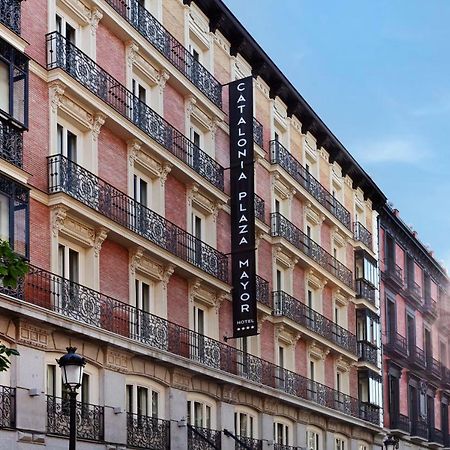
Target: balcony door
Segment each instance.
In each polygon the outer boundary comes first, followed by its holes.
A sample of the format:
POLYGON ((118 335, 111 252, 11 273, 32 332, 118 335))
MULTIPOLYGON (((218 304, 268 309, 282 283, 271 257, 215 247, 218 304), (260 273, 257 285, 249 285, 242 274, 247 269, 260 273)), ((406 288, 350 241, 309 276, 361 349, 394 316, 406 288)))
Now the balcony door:
POLYGON ((58 274, 61 277, 58 282, 55 291, 55 306, 58 311, 70 317, 79 318, 78 316, 83 312, 80 309, 80 296, 78 283, 80 282, 80 253, 76 250, 64 244, 59 244, 58 249, 58 274))
POLYGON ((202 242, 204 237, 205 231, 205 219, 202 215, 195 211, 191 215, 191 234, 197 239, 194 239, 190 247, 193 254, 189 256, 191 256, 192 260, 198 267, 202 267, 202 242))
POLYGON ((407 314, 407 337, 408 353, 410 357, 415 357, 416 355, 416 329, 415 320, 414 316, 407 314))
POLYGON ((417 390, 415 386, 409 385, 408 388, 408 398, 409 416, 411 423, 412 429, 412 433, 416 432, 417 423, 419 408, 418 398, 418 394, 417 390))
POLYGON ((151 304, 151 286, 147 283, 139 279, 135 279, 135 310, 136 314, 135 327, 135 336, 147 343, 152 337, 153 332, 152 328, 150 312, 151 304))
POLYGON ((385 242, 386 248, 385 246, 386 258, 386 264, 388 271, 395 271, 395 242, 393 238, 388 234, 386 234, 385 242))

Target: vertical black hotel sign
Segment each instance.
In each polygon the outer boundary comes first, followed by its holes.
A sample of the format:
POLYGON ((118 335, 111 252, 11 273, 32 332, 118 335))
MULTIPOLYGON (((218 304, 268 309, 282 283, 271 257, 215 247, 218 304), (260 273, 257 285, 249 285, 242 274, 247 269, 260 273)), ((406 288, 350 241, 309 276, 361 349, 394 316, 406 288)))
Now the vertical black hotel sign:
POLYGON ((255 254, 255 225, 254 202, 254 170, 253 153, 254 149, 253 134, 253 81, 252 76, 229 83, 230 138, 230 179, 231 201, 231 232, 233 323, 233 337, 257 335, 256 265, 255 254))

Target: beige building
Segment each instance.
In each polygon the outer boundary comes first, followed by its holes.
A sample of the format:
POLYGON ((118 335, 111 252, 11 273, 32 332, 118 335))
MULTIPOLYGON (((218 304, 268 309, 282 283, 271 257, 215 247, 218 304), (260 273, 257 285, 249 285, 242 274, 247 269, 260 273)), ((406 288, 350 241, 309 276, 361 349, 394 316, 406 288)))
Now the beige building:
POLYGON ((30 259, 30 271, 16 289, 0 289, 0 340, 20 351, 9 372, 0 374, 0 449, 67 448, 68 423, 67 402, 56 360, 72 345, 88 360, 79 396, 79 449, 247 449, 370 450, 382 445, 380 308, 378 290, 377 212, 385 202, 385 196, 220 0, 4 0, 0 6, 0 237, 9 240, 14 250, 30 259), (234 340, 231 294, 228 82, 253 76, 254 146, 258 335, 234 340))

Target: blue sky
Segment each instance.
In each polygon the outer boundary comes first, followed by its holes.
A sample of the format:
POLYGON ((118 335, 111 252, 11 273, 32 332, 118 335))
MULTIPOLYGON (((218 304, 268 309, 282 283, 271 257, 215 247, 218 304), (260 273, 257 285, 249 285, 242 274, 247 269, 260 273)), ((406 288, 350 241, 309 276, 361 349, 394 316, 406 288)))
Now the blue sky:
POLYGON ((450 138, 450 0, 224 0, 227 5, 335 134, 366 170, 399 210, 404 221, 414 227, 423 243, 431 246, 437 256, 450 270, 450 138))

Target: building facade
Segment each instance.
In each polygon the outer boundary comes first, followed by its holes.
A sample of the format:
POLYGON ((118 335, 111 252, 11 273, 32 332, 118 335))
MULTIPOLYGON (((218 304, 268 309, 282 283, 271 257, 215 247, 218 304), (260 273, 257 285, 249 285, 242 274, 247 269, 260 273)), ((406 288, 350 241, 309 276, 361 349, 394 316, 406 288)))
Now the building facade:
POLYGON ((417 234, 400 219, 398 211, 386 206, 380 216, 380 249, 382 316, 384 359, 383 367, 384 383, 384 424, 387 431, 400 439, 400 448, 440 448, 449 446, 449 417, 448 413, 450 380, 449 375, 448 280, 446 272, 434 258, 432 252, 423 246, 417 238, 417 234))
POLYGON ((382 375, 378 265, 378 214, 387 200, 380 190, 231 13, 219 0, 27 0, 4 0, 0 7, 0 235, 30 261, 30 271, 15 289, 0 288, 0 341, 19 350, 10 370, 2 375, 0 448, 65 448, 67 444, 67 402, 56 360, 72 345, 88 360, 79 398, 79 448, 263 449, 368 450, 382 445, 382 375), (230 236, 228 82, 253 76, 256 241, 257 245, 258 336, 232 340, 231 274, 229 268, 230 236))

